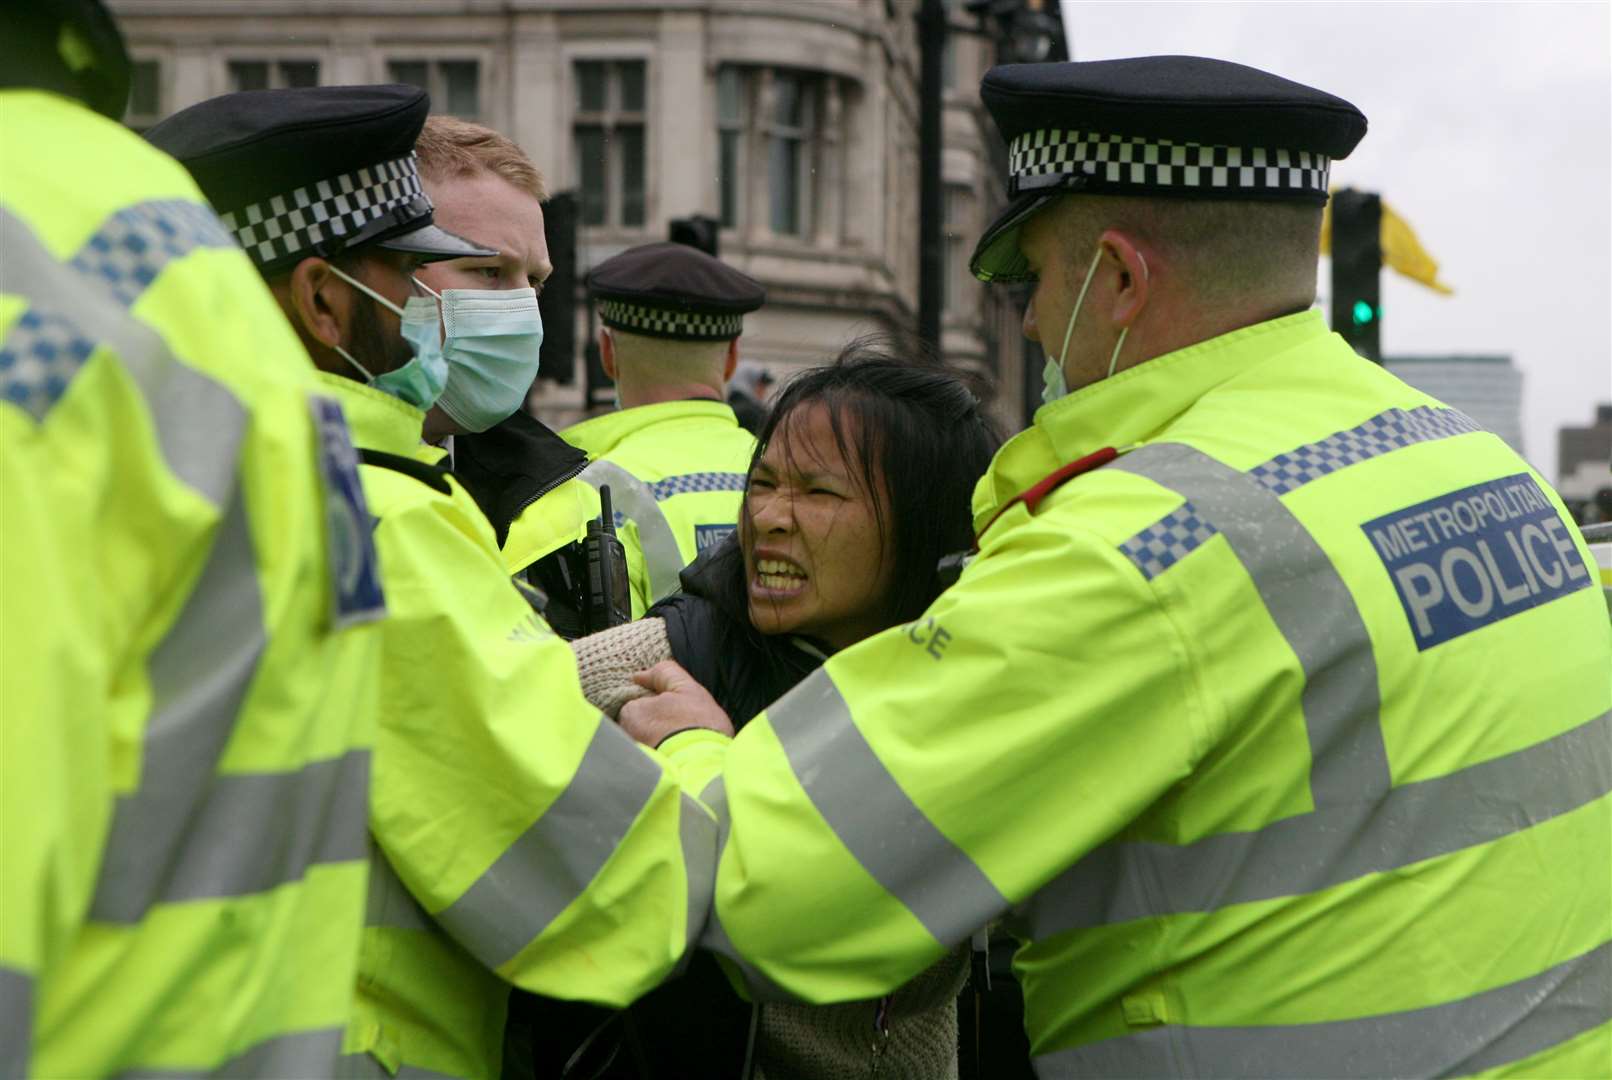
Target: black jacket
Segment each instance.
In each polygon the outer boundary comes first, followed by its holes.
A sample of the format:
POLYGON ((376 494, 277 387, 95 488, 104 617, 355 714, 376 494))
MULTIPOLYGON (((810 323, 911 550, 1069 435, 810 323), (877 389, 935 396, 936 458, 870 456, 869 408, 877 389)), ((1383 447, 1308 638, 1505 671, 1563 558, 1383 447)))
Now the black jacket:
POLYGON ((535 500, 581 472, 587 465, 587 455, 525 412, 520 410, 483 433, 458 435, 454 440, 453 473, 493 525, 498 543, 502 547, 512 522, 535 500))

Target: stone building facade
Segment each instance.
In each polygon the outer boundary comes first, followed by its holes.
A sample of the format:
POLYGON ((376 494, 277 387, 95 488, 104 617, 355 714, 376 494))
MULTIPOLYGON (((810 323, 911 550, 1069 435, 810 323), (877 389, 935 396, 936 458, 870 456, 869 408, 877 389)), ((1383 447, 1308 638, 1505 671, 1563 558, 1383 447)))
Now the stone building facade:
MULTIPOLYGON (((919 0, 108 0, 127 36, 137 71, 128 122, 141 128, 184 106, 233 89, 407 80, 427 87, 436 109, 483 122, 513 137, 549 176, 551 187, 578 195, 578 271, 632 245, 666 237, 669 220, 698 213, 721 220, 721 256, 766 284, 770 303, 748 320, 741 354, 781 373, 824 359, 857 333, 915 326, 918 283, 919 0)), ((948 361, 983 374, 994 388, 993 409, 1013 429, 1026 419, 1027 377, 1038 379, 1040 361, 1018 334, 1021 296, 975 283, 965 267, 974 239, 1003 203, 1001 149, 976 94, 980 77, 995 59, 996 45, 958 0, 950 0, 944 117, 946 274, 942 345, 948 361)), ((532 404, 547 419, 563 423, 585 409, 581 347, 586 338, 587 306, 579 301, 576 376, 567 383, 539 381, 532 404)), ((1023 0, 1055 12, 1056 0, 1023 0)))

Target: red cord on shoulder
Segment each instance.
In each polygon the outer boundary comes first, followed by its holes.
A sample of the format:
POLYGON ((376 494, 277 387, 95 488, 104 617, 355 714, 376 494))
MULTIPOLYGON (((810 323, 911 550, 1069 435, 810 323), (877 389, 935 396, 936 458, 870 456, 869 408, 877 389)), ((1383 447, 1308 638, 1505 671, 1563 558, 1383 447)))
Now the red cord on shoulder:
POLYGON ((975 548, 977 552, 979 539, 1001 515, 1013 506, 1022 502, 1030 513, 1035 513, 1041 501, 1064 483, 1077 476, 1096 469, 1119 457, 1118 452, 1114 447, 1103 447, 1092 453, 1060 467, 1003 505, 976 537, 975 548))

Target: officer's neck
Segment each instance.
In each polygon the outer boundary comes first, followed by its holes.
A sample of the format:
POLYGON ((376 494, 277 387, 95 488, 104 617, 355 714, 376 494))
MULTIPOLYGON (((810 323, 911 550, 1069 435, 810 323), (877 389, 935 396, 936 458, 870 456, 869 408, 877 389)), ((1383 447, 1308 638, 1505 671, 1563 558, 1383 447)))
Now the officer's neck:
POLYGON ((620 386, 621 407, 625 409, 639 406, 689 400, 708 400, 720 402, 724 400, 721 387, 697 381, 682 381, 641 385, 625 384, 620 386))

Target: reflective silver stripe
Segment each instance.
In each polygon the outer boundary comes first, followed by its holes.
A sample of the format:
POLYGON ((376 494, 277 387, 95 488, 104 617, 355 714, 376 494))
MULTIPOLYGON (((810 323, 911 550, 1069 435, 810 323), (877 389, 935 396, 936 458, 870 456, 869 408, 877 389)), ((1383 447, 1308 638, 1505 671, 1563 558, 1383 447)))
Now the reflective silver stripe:
POLYGON ((394 1074, 368 1053, 344 1055, 338 1075, 344 1080, 463 1080, 458 1077, 411 1065, 401 1064, 394 1074))
MULTIPOLYGON (((218 775, 190 802, 148 780, 136 794, 120 798, 90 917, 119 925, 137 923, 157 903, 251 895, 302 879, 310 866, 363 859, 370 753, 366 750, 353 750, 338 758, 309 763, 295 772, 218 775)), ((178 791, 193 786, 188 777, 178 783, 178 791)))
POLYGON ((32 1033, 34 980, 27 972, 0 965, 0 1080, 20 1080, 27 1075, 32 1049, 32 1033))
POLYGON ((369 875, 366 902, 365 926, 416 931, 437 929, 430 917, 409 892, 372 837, 369 844, 369 875))
POLYGON ((686 939, 688 952, 693 951, 710 911, 718 850, 718 826, 709 813, 687 794, 681 795, 679 832, 687 881, 687 922, 686 939))
MULTIPOLYGON (((139 787, 117 800, 90 915, 95 919, 123 923, 136 922, 165 893, 169 868, 185 860, 193 827, 208 827, 194 817, 223 779, 214 775, 266 643, 254 550, 242 495, 237 490, 226 511, 203 571, 174 624, 148 660, 153 705, 146 727, 139 787)), ((209 853, 200 848, 189 848, 192 858, 205 858, 209 853)))
POLYGON ((1306 894, 1486 843, 1564 814, 1612 793, 1612 715, 1612 711, 1551 739, 1442 777, 1404 784, 1369 804, 1331 808, 1278 821, 1254 832, 1211 835, 1185 846, 1135 842, 1101 846, 1037 893, 1018 912, 1035 940, 1074 930, 1171 913, 1216 911, 1233 904, 1306 894))
POLYGON ((490 969, 503 966, 531 944, 566 908, 584 894, 590 883, 621 843, 655 791, 662 775, 659 766, 611 721, 603 716, 572 780, 547 811, 510 846, 468 890, 435 918, 490 969))
POLYGON ((967 939, 974 930, 1006 910, 1008 902, 970 857, 946 836, 917 807, 879 759, 854 722, 847 702, 824 668, 817 669, 766 711, 795 774, 811 801, 847 849, 892 897, 903 903, 938 942, 950 946, 967 939))
POLYGON ((341 1073, 343 1029, 336 1028, 291 1033, 266 1040, 215 1068, 175 1068, 166 1066, 148 1069, 138 1069, 116 1074, 117 1080, 190 1080, 202 1078, 284 1078, 292 1080, 332 1077, 341 1073))
POLYGON ((728 812, 724 779, 719 773, 700 793, 700 800, 715 815, 724 839, 728 823, 728 812))
MULTIPOLYGON (((227 388, 175 359, 164 340, 148 326, 130 316, 101 280, 55 260, 20 219, 0 207, 0 245, 5 267, 4 292, 23 297, 43 320, 70 324, 83 339, 112 348, 144 396, 166 464, 178 479, 220 506, 234 486, 240 441, 247 427, 244 409, 227 388)), ((5 348, 21 327, 14 325, 6 336, 5 348)))
POLYGON ((1153 1077, 1186 1075, 1244 1080, 1283 1080, 1299 1077, 1358 1078, 1470 1075, 1529 1057, 1612 1020, 1612 944, 1605 944, 1537 975, 1452 1002, 1422 1008, 1348 1020, 1281 1026, 1217 1027, 1161 1026, 1038 1057, 1034 1064, 1040 1077, 1153 1077))
POLYGON ((597 458, 578 477, 596 489, 605 485, 610 486, 613 509, 635 523, 640 547, 643 555, 651 604, 663 598, 679 587, 678 575, 685 565, 672 527, 660 510, 649 486, 613 462, 597 458))
POLYGON ((1187 445, 1161 443, 1145 446, 1119 459, 1109 467, 1141 475, 1181 495, 1224 536, 1248 573, 1270 615, 1297 658, 1305 675, 1302 704, 1311 753, 1310 790, 1317 808, 1377 799, 1391 788, 1391 777, 1381 730, 1378 675, 1370 639, 1351 593, 1319 544, 1269 487, 1187 445))

